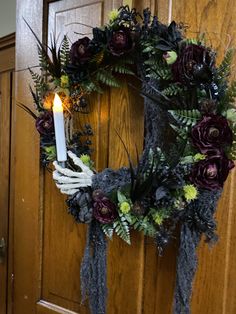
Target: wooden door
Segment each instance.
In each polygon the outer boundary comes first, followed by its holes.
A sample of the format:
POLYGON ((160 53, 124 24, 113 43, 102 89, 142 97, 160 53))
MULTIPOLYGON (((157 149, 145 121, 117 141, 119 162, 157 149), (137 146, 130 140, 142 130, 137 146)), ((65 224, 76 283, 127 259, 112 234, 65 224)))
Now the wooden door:
MULTIPOLYGON (((14 185, 15 189, 14 198, 14 295, 13 314, 89 313, 87 305, 81 305, 79 282, 79 270, 85 242, 85 226, 75 224, 72 218, 66 212, 65 200, 55 187, 50 174, 39 168, 39 138, 34 126, 34 121, 24 112, 17 108, 15 130, 15 158, 14 185)), ((132 232, 132 248, 116 238, 109 244, 108 273, 109 296, 107 314, 167 314, 171 313, 175 275, 175 267, 178 243, 174 243, 167 250, 162 258, 158 257, 156 248, 150 240, 137 233, 132 232)), ((22 16, 26 19, 40 38, 46 41, 49 34, 53 32, 60 37, 66 32, 71 39, 75 39, 74 30, 80 33, 90 33, 91 29, 77 22, 92 26, 104 24, 107 14, 113 7, 119 7, 123 2, 119 0, 63 0, 59 1, 35 0, 17 0, 17 17, 16 66, 18 71, 37 64, 37 52, 35 40, 23 21, 22 16)), ((233 189, 235 178, 235 171, 228 181, 218 212, 220 243, 210 251, 205 247, 199 251, 200 265, 195 284, 192 307, 193 314, 235 314, 236 284, 233 278, 236 250, 234 246, 236 234, 236 214, 232 212, 235 196, 233 189)), ((122 90, 109 89, 101 96, 94 95, 90 101, 91 111, 89 115, 80 117, 80 123, 90 123, 95 132, 93 143, 96 168, 100 170, 107 166, 117 168, 127 163, 125 152, 116 134, 115 129, 122 136, 130 152, 135 155, 133 142, 142 150, 143 126, 143 104, 138 95, 124 83, 122 90)), ((191 1, 137 0, 127 1, 140 10, 148 6, 159 15, 160 19, 166 22, 172 12, 174 18, 193 25, 192 31, 205 30, 219 32, 220 43, 226 42, 228 32, 235 43, 235 8, 232 1, 223 0, 214 2, 205 0, 191 1), (215 27, 215 16, 220 16, 224 13, 215 27)), ((27 71, 16 72, 16 99, 25 104, 31 106, 32 102, 28 89, 29 75, 27 71)), ((218 42, 217 47, 222 47, 218 42)))
POLYGON ((10 238, 9 218, 10 216, 10 196, 11 158, 11 131, 13 111, 12 110, 14 101, 12 97, 13 93, 13 72, 15 65, 15 50, 14 46, 15 42, 15 35, 10 35, 0 39, 0 188, 0 263, 0 314, 7 314, 8 286, 10 291, 11 275, 9 250, 10 238))

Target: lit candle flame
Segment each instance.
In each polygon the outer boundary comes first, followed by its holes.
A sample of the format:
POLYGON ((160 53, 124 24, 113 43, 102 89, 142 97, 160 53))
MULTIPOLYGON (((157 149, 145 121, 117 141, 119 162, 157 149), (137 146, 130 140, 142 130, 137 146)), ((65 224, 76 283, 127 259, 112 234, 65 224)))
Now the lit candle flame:
POLYGON ((53 111, 56 112, 63 112, 63 107, 62 102, 58 94, 56 93, 54 98, 53 105, 53 111))

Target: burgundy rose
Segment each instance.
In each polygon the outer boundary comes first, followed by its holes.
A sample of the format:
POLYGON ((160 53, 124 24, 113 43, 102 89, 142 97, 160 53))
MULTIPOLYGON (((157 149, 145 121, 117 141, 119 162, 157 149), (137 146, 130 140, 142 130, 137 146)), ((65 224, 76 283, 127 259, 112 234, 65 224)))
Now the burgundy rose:
POLYGON ((91 52, 89 48, 90 40, 88 37, 84 37, 80 39, 72 44, 70 52, 70 59, 72 63, 72 64, 76 65, 77 64, 82 64, 89 60, 91 56, 91 52))
POLYGON ((108 49, 111 53, 112 55, 116 56, 120 56, 126 53, 131 51, 134 45, 133 39, 132 39, 130 30, 128 28, 121 26, 119 30, 113 31, 111 38, 108 44, 108 49))
POLYGON ((228 159, 225 155, 219 155, 215 156, 211 156, 204 160, 200 161, 194 165, 190 177, 191 182, 200 188, 211 190, 219 189, 222 188, 225 181, 226 180, 230 170, 234 167, 233 161, 228 159))
POLYGON ((176 61, 172 66, 172 71, 175 82, 179 82, 185 85, 195 85, 201 83, 206 83, 212 81, 212 70, 214 65, 215 59, 210 53, 209 50, 204 47, 199 45, 192 44, 184 47, 180 53, 176 61))
POLYGON ((51 111, 44 111, 36 120, 36 128, 41 135, 49 135, 53 133, 54 131, 54 127, 53 116, 51 111))
POLYGON ((116 208, 116 206, 112 201, 107 198, 101 190, 95 190, 93 193, 93 215, 99 222, 104 224, 113 222, 117 217, 118 215, 116 208))
POLYGON ((193 145, 198 148, 201 153, 205 154, 219 151, 223 148, 228 145, 232 145, 232 132, 228 124, 228 121, 223 116, 211 114, 203 117, 201 121, 200 121, 192 128, 191 135, 193 145))

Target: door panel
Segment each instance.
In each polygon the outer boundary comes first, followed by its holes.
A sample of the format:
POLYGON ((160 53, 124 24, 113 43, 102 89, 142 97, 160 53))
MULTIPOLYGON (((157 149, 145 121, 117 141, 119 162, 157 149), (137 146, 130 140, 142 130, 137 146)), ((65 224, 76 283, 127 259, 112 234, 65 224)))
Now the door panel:
MULTIPOLYGON (((4 258, 0 253, 0 292, 1 290, 0 299, 0 313, 3 314, 6 312, 6 306, 7 296, 6 292, 7 288, 7 256, 8 234, 8 220, 9 198, 9 183, 10 179, 9 177, 10 155, 10 123, 11 101, 11 73, 7 72, 5 73, 0 73, 0 140, 0 187, 1 185, 0 194, 0 245, 6 245, 4 258)), ((0 248, 1 252, 3 249, 0 248)))
MULTIPOLYGON (((16 141, 15 145, 16 157, 15 167, 14 256, 14 314, 49 314, 62 313, 66 314, 89 313, 87 304, 81 305, 79 276, 81 259, 83 255, 86 235, 86 226, 76 224, 71 216, 66 213, 65 199, 57 190, 50 173, 39 168, 39 143, 33 120, 23 111, 16 109, 16 122, 15 127, 16 141)), ((132 231, 132 248, 117 238, 109 243, 108 264, 108 314, 171 314, 175 276, 176 258, 179 240, 175 240, 162 257, 158 257, 156 248, 152 240, 132 231)), ((107 14, 113 7, 120 7, 122 1, 113 0, 63 0, 59 1, 17 0, 17 70, 37 65, 37 51, 35 39, 22 20, 22 15, 28 21, 39 37, 46 42, 50 42, 50 36, 54 33, 59 43, 66 33, 72 42, 82 35, 91 36, 91 28, 105 23, 107 14)), ((114 168, 127 165, 127 156, 116 132, 122 137, 133 159, 135 159, 135 143, 141 153, 143 142, 143 103, 141 98, 128 84, 128 78, 123 84, 122 89, 106 89, 103 95, 92 95, 89 99, 90 114, 86 115, 77 115, 74 119, 74 126, 82 126, 86 123, 90 123, 94 131, 93 143, 95 166, 99 172, 107 166, 114 168)), ((233 211, 234 198, 233 189, 235 178, 234 173, 228 181, 223 197, 220 203, 218 216, 219 224, 220 243, 211 251, 205 246, 199 252, 200 262, 194 288, 193 303, 193 314, 234 314, 236 289, 232 273, 235 258, 235 215, 233 211)), ((232 23, 233 18, 232 1, 221 1, 222 5, 203 0, 196 1, 195 6, 186 1, 145 0, 141 1, 123 1, 123 3, 131 3, 140 10, 148 6, 157 13, 162 21, 167 22, 169 10, 173 12, 174 18, 193 25, 193 30, 205 29, 213 31, 213 18, 215 13, 220 16, 220 12, 226 12, 218 26, 220 33, 233 33, 236 25, 232 23), (205 18, 209 13, 212 19, 205 18)), ((16 73, 16 99, 29 106, 32 102, 27 86, 30 79, 27 70, 16 73)))
MULTIPOLYGON (((236 313, 236 292, 235 271, 236 267, 235 254, 236 227, 235 223, 236 215, 235 211, 236 197, 235 189, 236 183, 236 171, 233 170, 225 185, 223 194, 219 203, 216 218, 218 222, 218 226, 217 231, 219 235, 219 240, 216 246, 211 249, 202 241, 199 251, 199 266, 195 280, 194 292, 192 302, 193 314, 201 312, 202 310, 206 313, 227 314, 236 313)), ((196 36, 196 33, 205 32, 206 38, 211 45, 217 49, 217 59, 221 60, 225 51, 229 45, 235 47, 236 43, 236 24, 235 17, 236 11, 235 2, 226 0, 213 2, 205 0, 197 1, 194 6, 187 1, 181 0, 182 1, 173 0, 173 18, 177 19, 186 23, 190 26, 187 32, 188 36, 196 36)), ((232 76, 235 80, 235 70, 233 67, 232 76)), ((235 55, 233 63, 235 65, 236 57, 235 55)))
POLYGON ((13 81, 14 59, 14 55, 15 51, 14 46, 15 35, 11 35, 0 39, 0 188, 0 246, 4 245, 5 248, 0 248, 0 314, 6 314, 8 298, 8 289, 11 290, 11 281, 8 282, 8 275, 10 278, 10 272, 11 268, 9 264, 10 257, 9 243, 10 239, 9 232, 10 198, 11 154, 11 126, 12 104, 13 81), (3 252, 4 256, 2 256, 2 250, 6 251, 3 252))

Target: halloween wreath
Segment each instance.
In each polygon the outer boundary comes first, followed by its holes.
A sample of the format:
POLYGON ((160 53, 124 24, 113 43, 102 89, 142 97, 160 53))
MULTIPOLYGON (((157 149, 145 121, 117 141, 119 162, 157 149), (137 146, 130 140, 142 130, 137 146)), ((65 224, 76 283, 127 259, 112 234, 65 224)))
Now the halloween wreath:
POLYGON ((89 224, 86 248, 81 267, 81 282, 83 298, 89 297, 91 313, 106 313, 106 236, 111 239, 114 233, 131 245, 130 228, 134 229, 154 238, 160 254, 172 238, 177 225, 181 226, 179 251, 173 313, 190 313, 189 301, 191 296, 192 280, 196 269, 197 259, 195 251, 203 234, 208 242, 216 241, 216 223, 213 216, 225 181, 234 164, 236 149, 236 112, 234 106, 234 99, 236 95, 236 82, 230 82, 229 78, 233 49, 228 49, 221 64, 216 65, 216 52, 204 43, 204 37, 193 39, 184 38, 185 26, 174 22, 168 26, 159 22, 156 16, 152 16, 149 9, 145 9, 142 15, 126 6, 110 13, 108 24, 100 28, 93 28, 93 38, 84 37, 79 39, 70 46, 66 36, 58 50, 54 40, 49 48, 37 39, 40 65, 43 74, 37 74, 30 69, 35 86, 31 90, 37 113, 34 113, 22 105, 36 120, 36 127, 40 135, 41 159, 43 165, 53 162, 55 167, 53 177, 60 191, 68 195, 67 203, 69 212, 77 222, 89 224), (145 137, 143 154, 138 160, 137 166, 133 166, 127 149, 124 144, 129 160, 129 167, 123 167, 117 170, 107 168, 98 174, 95 170, 90 156, 93 131, 89 124, 77 132, 73 132, 73 116, 87 111, 88 105, 86 96, 93 93, 102 93, 103 86, 120 87, 117 74, 137 78, 142 82, 141 94, 144 98, 145 137), (56 100, 63 104, 63 108, 56 110, 56 100))

